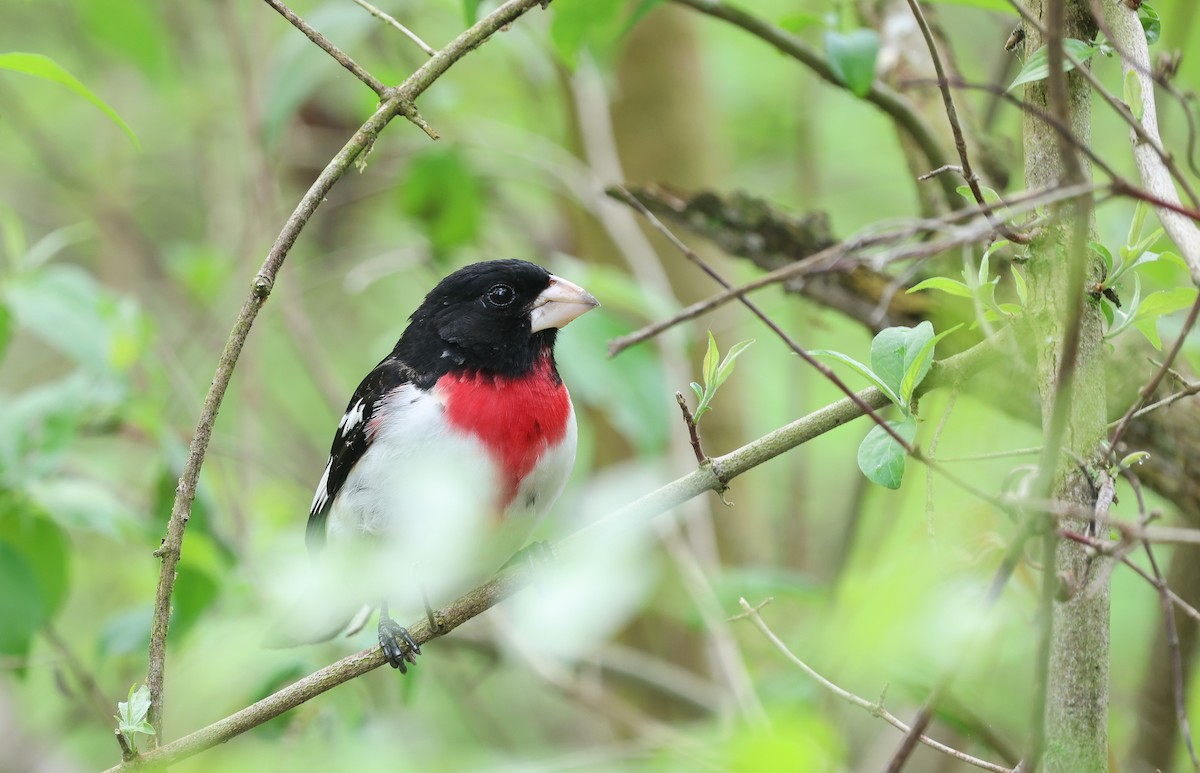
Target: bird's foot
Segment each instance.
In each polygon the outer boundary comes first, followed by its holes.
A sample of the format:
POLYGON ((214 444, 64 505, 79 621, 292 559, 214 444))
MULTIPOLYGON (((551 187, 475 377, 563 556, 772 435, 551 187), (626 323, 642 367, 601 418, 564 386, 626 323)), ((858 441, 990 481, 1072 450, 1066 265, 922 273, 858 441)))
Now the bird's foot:
POLYGON ((380 646, 388 662, 393 668, 397 668, 403 674, 407 673, 407 663, 416 664, 416 656, 420 654, 420 648, 407 630, 388 617, 384 616, 380 619, 378 629, 380 646))

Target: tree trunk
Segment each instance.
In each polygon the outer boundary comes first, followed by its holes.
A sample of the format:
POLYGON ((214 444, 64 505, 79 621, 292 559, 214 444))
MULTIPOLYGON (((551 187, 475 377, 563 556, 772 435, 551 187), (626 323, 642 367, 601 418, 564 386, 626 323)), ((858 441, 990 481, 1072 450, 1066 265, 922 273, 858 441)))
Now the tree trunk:
MULTIPOLYGON (((1094 473, 1099 445, 1105 433, 1105 385, 1102 319, 1099 308, 1084 296, 1075 309, 1064 300, 1078 297, 1079 281, 1100 281, 1100 267, 1085 250, 1092 230, 1090 204, 1082 202, 1057 208, 1055 220, 1037 235, 1031 247, 1028 313, 1036 344, 1036 370, 1046 442, 1051 443, 1054 404, 1064 401, 1068 412, 1059 455, 1045 457, 1046 463, 1059 465, 1051 490, 1055 499, 1092 509, 1096 500, 1094 473), (1077 362, 1071 378, 1062 378, 1064 356, 1070 356, 1064 338, 1076 314, 1080 320, 1077 362), (1072 258, 1086 262, 1085 277, 1072 276, 1072 258), (1079 218, 1086 218, 1086 239, 1076 227, 1079 218)), ((1109 643, 1109 590, 1107 580, 1097 580, 1100 563, 1088 559, 1081 546, 1068 540, 1047 540, 1059 575, 1048 580, 1067 591, 1054 600, 1044 714, 1044 771, 1103 771, 1107 769, 1107 706, 1109 643)), ((1030 189, 1047 189, 1071 180, 1071 171, 1060 148, 1060 137, 1043 119, 1027 113, 1024 124, 1026 182, 1030 189)), ((1047 26, 1051 2, 1064 3, 1063 38, 1091 39, 1094 29, 1086 0, 1033 0, 1028 7, 1047 26)), ((1076 143, 1090 144, 1090 93, 1087 83, 1073 71, 1066 76, 1066 101, 1069 106, 1069 125, 1076 143)), ((1034 109, 1053 115, 1048 82, 1027 85, 1024 96, 1034 109)), ((1037 28, 1026 27, 1026 56, 1046 44, 1037 28)), ((1085 534, 1093 526, 1088 521, 1066 520, 1060 526, 1085 534)), ((1090 180, 1091 171, 1086 159, 1076 153, 1083 180, 1090 180)))

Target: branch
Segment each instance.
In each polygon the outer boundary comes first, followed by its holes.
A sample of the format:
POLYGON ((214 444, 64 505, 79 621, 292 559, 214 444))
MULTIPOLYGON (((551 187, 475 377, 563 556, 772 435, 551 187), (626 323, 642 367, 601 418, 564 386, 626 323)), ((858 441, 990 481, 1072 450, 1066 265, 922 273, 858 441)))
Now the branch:
POLYGON ((300 233, 332 187, 359 156, 369 149, 385 126, 399 114, 415 121, 418 117, 413 101, 456 62, 534 6, 544 6, 547 0, 509 0, 456 38, 396 88, 321 172, 285 224, 257 274, 226 342, 189 447, 188 457, 181 475, 163 543, 155 553, 162 561, 153 614, 147 680, 151 695, 150 717, 158 738, 162 735, 162 699, 167 636, 171 600, 185 531, 201 470, 216 418, 236 364, 254 321, 270 293, 277 274, 300 233))
MULTIPOLYGON (((680 4, 728 22, 746 31, 800 62, 825 81, 839 88, 846 89, 845 85, 830 68, 824 56, 811 48, 801 39, 746 12, 717 0, 674 0, 680 4)), ((913 140, 921 149, 931 169, 944 166, 949 162, 931 127, 906 98, 885 84, 875 80, 864 99, 889 115, 913 140)), ((942 176, 939 181, 948 206, 952 209, 957 208, 961 201, 953 181, 942 176)))
MULTIPOLYGON (((627 527, 645 521, 707 491, 723 489, 729 481, 755 467, 865 414, 858 404, 847 397, 795 421, 725 455, 711 459, 710 463, 653 491, 560 541, 563 551, 589 544, 599 530, 627 527)), ((104 773, 130 771, 141 765, 167 765, 229 740, 345 682, 377 668, 387 661, 378 647, 372 647, 338 661, 225 718, 177 740, 141 755, 135 764, 114 766, 104 773)), ((527 564, 517 561, 509 570, 434 613, 441 626, 436 634, 430 629, 426 615, 407 628, 419 645, 442 636, 530 584, 533 578, 527 564)), ((935 363, 917 391, 921 394, 939 387, 960 384, 991 363, 1002 341, 989 340, 957 355, 935 363)), ((870 388, 855 395, 859 402, 881 409, 889 400, 878 389, 870 388)))
MULTIPOLYGON (((991 225, 982 219, 977 223, 956 224, 957 220, 977 213, 977 209, 955 211, 935 220, 918 220, 882 234, 861 234, 782 266, 738 287, 729 289, 691 305, 674 315, 609 342, 609 356, 614 356, 629 347, 653 337, 682 322, 692 319, 761 288, 843 268, 848 263, 869 260, 876 265, 927 257, 987 238, 993 231, 991 225), (945 239, 908 244, 899 244, 907 239, 926 236, 944 231, 950 234, 945 239), (891 247, 876 253, 867 253, 872 249, 891 247)), ((1015 215, 1060 202, 1091 194, 1094 189, 1089 184, 1027 193, 1009 200, 1009 210, 1015 215)), ((635 199, 648 209, 663 203, 667 205, 664 214, 678 220, 681 224, 722 244, 729 240, 718 238, 710 222, 702 228, 697 227, 694 216, 675 217, 679 207, 669 203, 670 196, 656 197, 652 194, 659 189, 636 189, 635 199)), ((878 330, 878 305, 873 305, 869 316, 860 315, 861 304, 846 303, 828 304, 878 330)), ((847 280, 846 289, 858 292, 869 291, 877 274, 862 274, 862 282, 852 276, 847 280)), ((928 317, 927 306, 894 303, 908 315, 917 314, 928 317)), ((804 293, 825 303, 829 300, 828 294, 815 291, 804 293)), ((617 200, 629 203, 615 186, 606 191, 617 200)), ((880 291, 879 301, 888 300, 880 291)))
POLYGON ((392 26, 410 39, 429 56, 434 56, 437 52, 418 36, 390 15, 365 0, 354 0, 358 5, 366 10, 372 15, 388 24, 392 26))
MULTIPOLYGON (((743 598, 738 601, 745 612, 739 616, 750 620, 776 648, 791 662, 820 684, 824 688, 843 700, 865 710, 872 715, 880 718, 906 734, 910 734, 911 728, 883 707, 882 698, 876 702, 871 702, 841 687, 825 678, 793 653, 781 639, 768 627, 759 614, 759 607, 753 607, 743 598)), ((941 743, 923 734, 918 734, 916 739, 929 747, 970 765, 996 773, 1012 773, 1011 769, 972 756, 941 743)))
POLYGON ((998 219, 984 198, 978 176, 973 172, 965 140, 944 68, 931 30, 917 0, 907 1, 922 33, 931 57, 947 117, 950 125, 961 164, 961 172, 976 202, 982 209, 992 226, 1008 240, 1021 244, 1026 244, 1030 241, 1028 235, 1015 233, 1003 221, 998 219))
POLYGON ((1148 47, 1137 13, 1123 3, 1106 1, 1103 5, 1103 18, 1110 37, 1122 60, 1122 72, 1127 79, 1132 71, 1141 85, 1142 114, 1140 123, 1150 141, 1142 141, 1136 132, 1131 133, 1134 158, 1144 187, 1155 197, 1175 206, 1174 208, 1159 206, 1156 211, 1163 228, 1179 249, 1190 270, 1193 283, 1200 286, 1200 231, 1192 220, 1179 213, 1182 203, 1167 166, 1163 162, 1163 152, 1158 126, 1154 84, 1151 72, 1148 47))
POLYGON ((381 98, 385 98, 388 87, 368 72, 347 55, 339 49, 323 35, 301 18, 280 0, 264 0, 269 5, 294 26, 302 32, 315 44, 327 53, 346 69, 375 92, 381 98))

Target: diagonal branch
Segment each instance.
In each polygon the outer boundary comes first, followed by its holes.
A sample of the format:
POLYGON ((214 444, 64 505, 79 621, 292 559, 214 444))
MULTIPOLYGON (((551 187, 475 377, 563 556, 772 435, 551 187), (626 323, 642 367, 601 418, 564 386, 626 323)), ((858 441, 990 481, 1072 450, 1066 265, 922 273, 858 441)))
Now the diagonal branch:
POLYGON ((368 72, 347 55, 339 49, 327 38, 301 18, 280 0, 266 0, 264 1, 304 34, 315 44, 327 53, 346 69, 375 92, 381 98, 385 98, 388 87, 368 72))
POLYGON ((239 357, 254 321, 270 293, 277 274, 300 233, 332 187, 359 156, 369 149, 385 126, 399 114, 414 120, 417 115, 413 101, 456 62, 536 5, 545 7, 547 0, 509 0, 458 36, 395 89, 322 171, 286 222, 255 278, 227 340, 189 447, 188 457, 177 488, 165 538, 155 554, 162 559, 152 621, 147 680, 151 695, 150 719, 158 737, 162 735, 162 699, 167 636, 171 601, 184 535, 213 426, 239 357))

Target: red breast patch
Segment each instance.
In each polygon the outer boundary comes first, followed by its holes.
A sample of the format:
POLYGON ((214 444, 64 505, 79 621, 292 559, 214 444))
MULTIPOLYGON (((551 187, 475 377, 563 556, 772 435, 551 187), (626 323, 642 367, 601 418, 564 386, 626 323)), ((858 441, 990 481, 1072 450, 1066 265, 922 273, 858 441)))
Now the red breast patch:
POLYGON ((480 439, 500 469, 504 487, 499 503, 502 510, 512 502, 524 478, 531 472, 546 449, 562 440, 566 432, 570 407, 568 392, 555 372, 548 356, 539 360, 529 375, 513 378, 471 373, 445 375, 437 382, 436 389, 445 401, 447 421, 453 426, 480 439))

